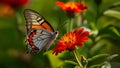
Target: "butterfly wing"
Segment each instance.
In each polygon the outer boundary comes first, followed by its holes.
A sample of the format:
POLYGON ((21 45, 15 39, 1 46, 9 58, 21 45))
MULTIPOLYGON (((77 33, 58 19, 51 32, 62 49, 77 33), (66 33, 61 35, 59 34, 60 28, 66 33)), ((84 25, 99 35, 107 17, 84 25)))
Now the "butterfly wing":
POLYGON ((27 9, 24 11, 24 15, 27 23, 26 26, 27 24, 27 31, 30 31, 32 29, 39 29, 43 28, 50 31, 54 32, 54 30, 50 24, 46 21, 44 17, 43 17, 37 12, 33 10, 27 9))
POLYGON ((26 9, 24 13, 27 24, 26 23, 27 31, 27 39, 28 43, 26 44, 28 44, 28 48, 34 52, 35 53, 37 53, 44 47, 47 49, 45 50, 49 49, 51 42, 53 42, 53 40, 57 37, 58 33, 54 31, 54 30, 50 24, 44 19, 46 18, 43 18, 40 14, 33 10, 27 9, 26 9))
POLYGON ((36 31, 36 35, 34 35, 32 39, 33 39, 34 46, 35 44, 37 48, 38 47, 40 51, 41 49, 42 48, 45 46, 46 46, 45 50, 48 50, 49 46, 51 43, 56 37, 57 36, 56 33, 53 33, 47 30, 41 29, 42 30, 38 30, 36 31))

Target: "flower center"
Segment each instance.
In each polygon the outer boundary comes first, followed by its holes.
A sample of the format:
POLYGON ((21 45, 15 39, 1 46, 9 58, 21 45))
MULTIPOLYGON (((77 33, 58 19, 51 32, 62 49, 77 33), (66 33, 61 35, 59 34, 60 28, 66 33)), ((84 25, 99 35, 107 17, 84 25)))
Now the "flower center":
POLYGON ((77 7, 74 3, 70 2, 68 2, 67 4, 66 2, 66 7, 70 7, 72 9, 78 8, 77 7))
POLYGON ((63 36, 61 40, 62 41, 63 41, 66 46, 70 47, 75 44, 76 40, 75 34, 74 34, 71 32, 69 32, 69 33, 63 36))

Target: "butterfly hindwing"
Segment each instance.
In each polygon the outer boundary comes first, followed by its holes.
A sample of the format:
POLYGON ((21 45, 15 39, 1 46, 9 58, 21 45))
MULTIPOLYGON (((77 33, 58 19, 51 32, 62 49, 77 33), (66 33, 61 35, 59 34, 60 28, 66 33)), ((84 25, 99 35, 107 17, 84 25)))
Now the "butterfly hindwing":
POLYGON ((52 35, 52 33, 43 29, 39 30, 36 31, 36 35, 34 35, 32 39, 33 39, 33 43, 39 48, 40 48, 41 51, 41 47, 42 48, 46 45, 48 44, 45 42, 49 41, 52 35))

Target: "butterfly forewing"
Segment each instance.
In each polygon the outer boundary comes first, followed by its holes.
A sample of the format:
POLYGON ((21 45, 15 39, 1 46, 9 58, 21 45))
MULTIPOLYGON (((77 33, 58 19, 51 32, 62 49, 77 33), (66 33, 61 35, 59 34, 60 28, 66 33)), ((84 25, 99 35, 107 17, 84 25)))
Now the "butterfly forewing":
POLYGON ((27 9, 26 9, 24 13, 27 23, 27 30, 29 31, 31 29, 39 29, 43 28, 51 31, 54 32, 54 30, 50 24, 44 19, 46 18, 43 18, 40 14, 33 10, 27 9))
POLYGON ((44 19, 46 18, 43 18, 40 14, 33 10, 27 9, 26 9, 24 13, 25 18, 26 20, 27 34, 27 41, 28 43, 27 44, 29 49, 33 51, 34 53, 38 53, 44 46, 46 50, 49 49, 50 45, 56 38, 58 34, 58 33, 54 31, 53 27, 44 19))

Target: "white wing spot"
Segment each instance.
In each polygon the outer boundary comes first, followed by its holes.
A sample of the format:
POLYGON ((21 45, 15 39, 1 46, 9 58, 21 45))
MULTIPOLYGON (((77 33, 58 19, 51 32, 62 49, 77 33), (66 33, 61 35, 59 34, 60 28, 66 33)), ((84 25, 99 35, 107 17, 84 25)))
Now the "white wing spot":
POLYGON ((39 25, 39 23, 31 23, 34 25, 39 25))
POLYGON ((39 20, 39 24, 42 24, 40 23, 44 22, 44 20, 43 18, 40 22, 39 20))

